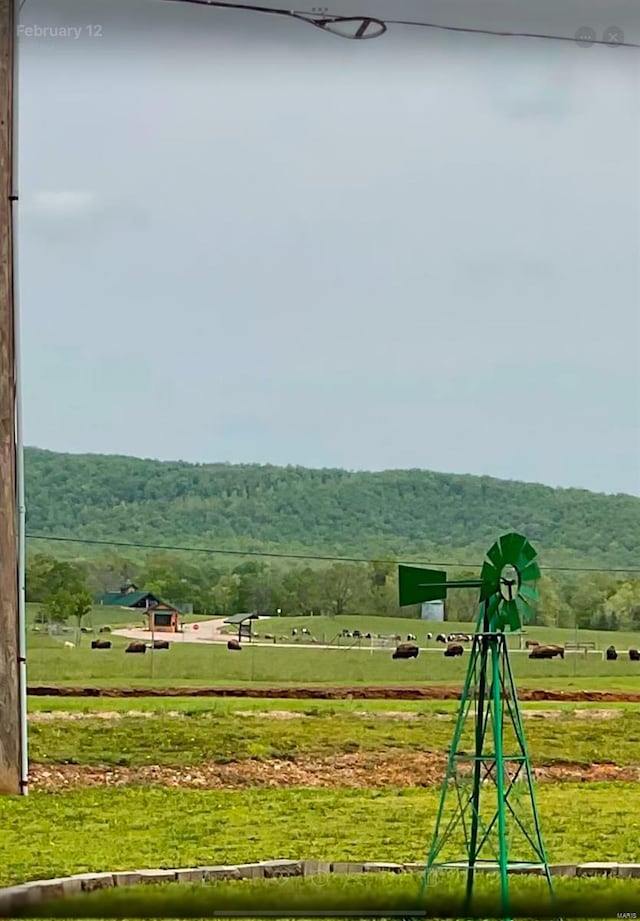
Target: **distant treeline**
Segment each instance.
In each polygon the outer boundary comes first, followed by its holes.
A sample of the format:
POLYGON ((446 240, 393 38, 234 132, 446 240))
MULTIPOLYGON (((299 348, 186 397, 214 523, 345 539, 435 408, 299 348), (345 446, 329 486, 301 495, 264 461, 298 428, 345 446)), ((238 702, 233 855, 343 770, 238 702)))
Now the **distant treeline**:
MULTIPOLYGON (((226 568, 214 564, 211 558, 189 559, 181 554, 159 553, 141 562, 117 555, 87 560, 62 561, 44 554, 29 554, 27 569, 27 600, 40 603, 57 619, 82 616, 80 612, 88 609, 91 600, 130 581, 175 605, 191 604, 195 613, 226 616, 237 612, 251 612, 272 615, 279 611, 285 616, 308 615, 369 614, 419 617, 419 608, 399 608, 397 602, 397 566, 390 561, 361 564, 337 563, 314 567, 301 564, 287 566, 253 560, 226 568)), ((540 599, 535 623, 552 626, 603 629, 640 630, 640 580, 595 573, 583 573, 554 577, 545 573, 539 583, 540 599)), ((447 602, 447 621, 472 621, 477 614, 477 593, 471 590, 452 593, 447 602)), ((477 572, 460 568, 449 573, 454 578, 477 578, 477 572)))
MULTIPOLYGON (((543 565, 572 566, 637 567, 640 556, 640 498, 623 495, 612 496, 494 479, 414 470, 373 473, 254 465, 168 463, 117 456, 67 455, 29 448, 25 451, 27 518, 29 533, 174 546, 206 547, 385 559, 394 558, 452 561, 461 565, 480 560, 498 535, 512 529, 525 534, 538 549, 543 565)), ((98 555, 103 549, 70 545, 67 555, 98 555)), ((29 549, 52 552, 54 544, 32 542, 29 549)), ((128 554, 142 562, 146 553, 133 550, 128 554)), ((361 591, 354 573, 353 598, 361 591)))

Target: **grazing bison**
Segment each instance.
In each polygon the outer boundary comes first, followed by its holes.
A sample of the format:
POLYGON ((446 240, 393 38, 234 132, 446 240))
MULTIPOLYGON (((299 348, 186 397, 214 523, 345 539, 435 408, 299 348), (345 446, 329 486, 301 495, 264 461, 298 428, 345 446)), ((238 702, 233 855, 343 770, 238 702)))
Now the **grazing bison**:
POLYGON ((408 643, 403 643, 398 646, 392 655, 392 659, 400 659, 417 658, 419 651, 418 646, 408 643))
POLYGON ((227 643, 227 650, 233 650, 240 651, 242 647, 241 646, 239 641, 235 639, 230 639, 227 643))
POLYGON ((447 647, 444 651, 444 655, 447 657, 454 657, 463 655, 464 649, 462 645, 458 643, 449 643, 447 647))
POLYGON ((629 659, 632 661, 640 661, 640 651, 634 648, 630 649, 629 650, 629 659))
POLYGON ((169 641, 163 640, 154 640, 153 645, 153 649, 169 649, 169 641))
POLYGON ((606 649, 606 659, 610 661, 618 659, 618 654, 613 644, 606 649))
POLYGON ((101 640, 91 640, 91 649, 110 649, 112 645, 111 641, 101 640))
POLYGON ((125 649, 125 653, 146 653, 146 644, 142 642, 131 642, 125 649))
POLYGON ((448 643, 447 642, 447 637, 443 634, 441 633, 436 636, 436 642, 440 642, 444 644, 448 643))
POLYGON ((533 659, 551 659, 556 656, 560 656, 560 658, 564 659, 564 648, 557 645, 537 645, 532 648, 528 658, 533 659))

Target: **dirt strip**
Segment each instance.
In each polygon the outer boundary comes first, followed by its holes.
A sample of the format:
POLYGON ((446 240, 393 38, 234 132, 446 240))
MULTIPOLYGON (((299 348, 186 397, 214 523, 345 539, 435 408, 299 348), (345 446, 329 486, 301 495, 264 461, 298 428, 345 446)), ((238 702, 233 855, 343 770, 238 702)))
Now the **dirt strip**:
MULTIPOLYGON (((295 699, 327 699, 458 700, 462 690, 458 687, 434 686, 381 686, 315 687, 311 686, 258 688, 254 687, 158 688, 137 687, 133 688, 118 687, 114 688, 44 686, 30 686, 27 690, 29 696, 71 697, 134 698, 209 697, 295 699)), ((604 691, 569 689, 565 690, 518 689, 519 701, 616 702, 640 702, 640 692, 604 691)))
MULTIPOLYGON (((119 787, 131 784, 150 784, 189 789, 222 789, 235 790, 250 787, 282 788, 291 787, 378 789, 388 787, 422 787, 438 785, 442 782, 446 766, 446 755, 434 753, 399 752, 342 754, 325 758, 298 758, 294 761, 273 759, 262 761, 250 759, 224 764, 210 762, 180 767, 149 765, 136 768, 101 766, 30 764, 30 789, 53 791, 82 787, 119 787)), ((640 782, 640 766, 622 767, 609 763, 591 765, 564 763, 534 768, 536 780, 550 782, 568 781, 577 782, 621 781, 640 782)))

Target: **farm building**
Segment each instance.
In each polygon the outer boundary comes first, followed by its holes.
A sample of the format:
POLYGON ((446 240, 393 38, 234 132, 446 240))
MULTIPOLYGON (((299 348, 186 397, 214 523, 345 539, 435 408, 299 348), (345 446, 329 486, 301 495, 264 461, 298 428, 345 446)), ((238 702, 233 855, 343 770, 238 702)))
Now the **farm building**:
POLYGON ((147 618, 147 629, 159 632, 178 632, 180 628, 178 610, 172 605, 159 598, 150 592, 141 590, 131 582, 121 587, 119 591, 106 593, 99 600, 100 605, 132 609, 144 612, 147 618))

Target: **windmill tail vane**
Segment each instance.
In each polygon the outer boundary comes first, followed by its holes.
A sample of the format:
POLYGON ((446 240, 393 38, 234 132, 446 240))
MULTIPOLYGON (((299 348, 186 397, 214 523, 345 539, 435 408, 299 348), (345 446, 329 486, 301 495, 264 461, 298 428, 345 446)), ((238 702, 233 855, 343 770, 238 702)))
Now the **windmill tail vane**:
POLYGON ((554 892, 537 809, 533 777, 510 659, 507 634, 521 630, 524 623, 531 621, 538 596, 536 583, 540 576, 536 551, 524 536, 511 532, 500 537, 488 550, 478 579, 448 580, 444 571, 405 566, 399 566, 399 601, 401 606, 446 599, 449 590, 479 588, 479 611, 444 780, 432 843, 423 877, 421 895, 425 894, 432 870, 455 869, 466 872, 466 906, 471 911, 477 870, 490 866, 499 872, 501 915, 509 919, 509 875, 517 869, 534 868, 545 877, 552 899, 554 892))

